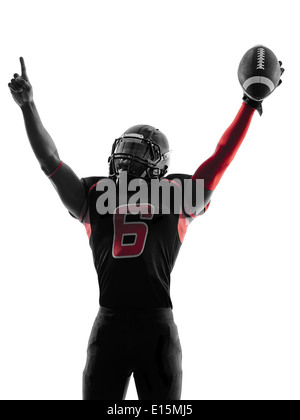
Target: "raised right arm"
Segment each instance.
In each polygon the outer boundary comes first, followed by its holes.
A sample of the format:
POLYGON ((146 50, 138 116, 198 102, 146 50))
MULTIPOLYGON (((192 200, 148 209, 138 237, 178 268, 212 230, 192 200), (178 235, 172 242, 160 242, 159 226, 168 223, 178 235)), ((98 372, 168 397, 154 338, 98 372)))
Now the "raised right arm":
POLYGON ((78 177, 68 165, 61 160, 54 142, 48 132, 44 127, 39 115, 33 99, 32 87, 28 78, 23 58, 20 58, 22 73, 20 77, 16 72, 9 85, 10 90, 15 101, 21 108, 23 115, 28 138, 34 153, 42 169, 51 181, 66 208, 75 216, 79 218, 82 209, 86 198, 84 186, 78 177))

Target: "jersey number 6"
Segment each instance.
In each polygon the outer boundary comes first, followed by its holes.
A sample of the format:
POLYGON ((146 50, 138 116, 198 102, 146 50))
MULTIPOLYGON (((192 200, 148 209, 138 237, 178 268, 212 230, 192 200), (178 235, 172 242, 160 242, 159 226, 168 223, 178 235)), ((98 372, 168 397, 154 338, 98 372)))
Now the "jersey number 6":
POLYGON ((153 219, 153 206, 147 203, 146 204, 134 205, 123 205, 116 208, 113 218, 114 228, 114 237, 113 241, 112 254, 114 258, 124 258, 137 257, 141 255, 144 249, 148 233, 148 227, 146 223, 141 221, 139 222, 127 222, 126 218, 128 214, 139 214, 140 219, 153 219))

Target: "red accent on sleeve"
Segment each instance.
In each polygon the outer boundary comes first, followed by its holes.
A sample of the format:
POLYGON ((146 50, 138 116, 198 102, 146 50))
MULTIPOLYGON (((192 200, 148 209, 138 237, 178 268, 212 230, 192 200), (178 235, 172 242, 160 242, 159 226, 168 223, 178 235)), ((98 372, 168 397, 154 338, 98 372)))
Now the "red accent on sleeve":
POLYGON ((194 180, 199 179, 204 179, 204 187, 208 190, 214 190, 219 182, 225 171, 233 159, 242 142, 245 137, 251 122, 255 109, 243 102, 241 107, 234 120, 222 136, 217 146, 213 155, 200 166, 192 177, 194 180))
POLYGON ((61 167, 63 162, 61 161, 57 168, 53 171, 55 172, 52 172, 49 176, 48 174, 48 178, 52 177, 61 167))

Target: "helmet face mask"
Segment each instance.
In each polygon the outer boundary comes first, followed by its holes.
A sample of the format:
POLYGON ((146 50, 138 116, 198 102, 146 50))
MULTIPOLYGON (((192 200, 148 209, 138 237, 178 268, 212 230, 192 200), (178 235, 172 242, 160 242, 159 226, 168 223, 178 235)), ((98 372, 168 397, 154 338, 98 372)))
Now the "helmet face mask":
POLYGON ((125 132, 122 136, 115 140, 109 160, 110 177, 118 177, 121 170, 126 171, 128 178, 143 178, 147 179, 156 178, 161 178, 167 171, 170 153, 167 139, 160 131, 150 126, 135 126, 125 132))

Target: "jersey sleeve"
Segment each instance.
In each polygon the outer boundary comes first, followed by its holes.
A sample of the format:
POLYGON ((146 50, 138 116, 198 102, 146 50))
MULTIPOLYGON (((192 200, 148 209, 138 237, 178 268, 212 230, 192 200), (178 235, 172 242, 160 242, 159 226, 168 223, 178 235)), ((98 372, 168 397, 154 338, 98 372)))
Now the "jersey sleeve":
POLYGON ((211 196, 213 191, 207 190, 204 186, 204 182, 201 182, 201 180, 195 180, 192 175, 184 174, 171 174, 165 178, 176 184, 181 188, 182 194, 182 213, 191 220, 200 215, 203 215, 207 210, 210 204, 211 200, 211 196))
POLYGON ((85 223, 88 216, 90 204, 90 190, 99 180, 103 178, 98 176, 99 177, 92 176, 94 177, 89 177, 81 178, 80 180, 82 183, 84 187, 85 193, 85 200, 81 210, 79 218, 78 218, 69 211, 68 211, 71 216, 79 221, 84 224, 85 223))

